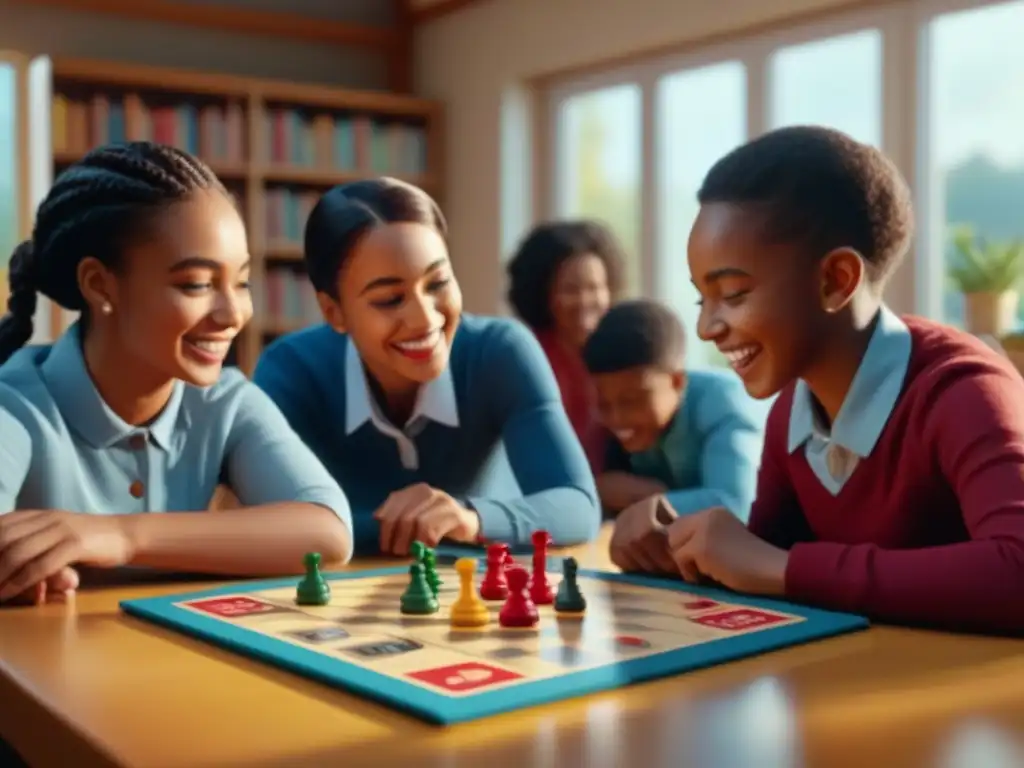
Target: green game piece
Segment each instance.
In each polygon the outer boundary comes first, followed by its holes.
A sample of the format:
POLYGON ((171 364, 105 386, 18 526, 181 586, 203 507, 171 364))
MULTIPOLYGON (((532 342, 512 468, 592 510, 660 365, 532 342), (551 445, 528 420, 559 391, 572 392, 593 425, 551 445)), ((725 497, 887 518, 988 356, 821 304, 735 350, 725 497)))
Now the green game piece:
POLYGON ((566 557, 563 561, 563 578, 558 588, 554 604, 555 611, 566 613, 583 613, 586 608, 586 601, 578 587, 577 578, 578 564, 574 557, 566 557))
POLYGON ((329 584, 320 573, 321 554, 317 553, 308 553, 304 558, 306 573, 297 586, 296 602, 301 605, 325 605, 329 603, 331 592, 329 584))
POLYGON ((409 568, 410 578, 409 585, 401 597, 401 613, 406 614, 430 614, 439 611, 439 604, 430 587, 425 577, 423 566, 419 563, 413 563, 409 568))
POLYGON ((415 563, 424 563, 424 560, 427 549, 423 543, 419 541, 414 541, 410 546, 410 554, 415 563))
POLYGON ((440 587, 443 583, 437 572, 436 565, 436 555, 434 549, 426 548, 423 560, 425 577, 435 597, 438 595, 440 587))

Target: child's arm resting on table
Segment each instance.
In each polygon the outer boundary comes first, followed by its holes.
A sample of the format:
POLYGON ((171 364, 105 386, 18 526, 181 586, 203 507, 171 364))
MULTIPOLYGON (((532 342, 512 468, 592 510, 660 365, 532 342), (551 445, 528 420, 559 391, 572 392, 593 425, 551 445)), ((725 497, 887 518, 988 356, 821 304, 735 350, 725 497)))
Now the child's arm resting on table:
POLYGON ((513 321, 496 324, 482 344, 479 379, 471 385, 485 391, 499 425, 510 464, 523 495, 513 499, 469 498, 469 506, 479 514, 481 538, 519 544, 529 543, 531 533, 539 529, 547 531, 556 545, 564 546, 591 540, 596 537, 601 521, 601 511, 594 479, 585 454, 566 415, 552 370, 535 337, 524 327, 513 321))
POLYGON ((225 457, 225 481, 243 507, 204 514, 131 515, 126 518, 133 556, 131 564, 176 571, 256 575, 301 572, 303 554, 312 551, 321 553, 326 568, 347 564, 352 552, 352 515, 346 496, 317 458, 290 427, 283 416, 263 391, 246 381, 235 414, 225 457))
POLYGON ((632 473, 628 455, 614 438, 609 436, 603 471, 596 479, 597 487, 603 507, 610 512, 617 513, 630 506, 653 496, 665 493, 668 489, 663 483, 657 480, 632 473))
POLYGON ((705 435, 701 458, 701 487, 669 490, 664 496, 679 516, 718 506, 726 508, 743 521, 747 521, 755 494, 759 457, 762 445, 762 426, 759 422, 755 404, 751 402, 739 382, 731 382, 727 385, 707 391, 695 410, 700 433, 705 435))
POLYGON ((870 544, 852 545, 822 542, 796 544, 790 552, 786 572, 786 596, 838 610, 866 613, 880 619, 986 632, 1024 632, 1024 415, 1017 394, 1020 388, 1008 385, 1008 374, 981 373, 960 378, 933 400, 921 440, 934 448, 938 471, 946 478, 958 499, 970 541, 911 550, 889 550, 870 544))
POLYGON ((17 418, 4 408, 3 401, 5 393, 0 386, 0 515, 11 512, 16 508, 16 504, 29 469, 32 451, 31 435, 17 418))

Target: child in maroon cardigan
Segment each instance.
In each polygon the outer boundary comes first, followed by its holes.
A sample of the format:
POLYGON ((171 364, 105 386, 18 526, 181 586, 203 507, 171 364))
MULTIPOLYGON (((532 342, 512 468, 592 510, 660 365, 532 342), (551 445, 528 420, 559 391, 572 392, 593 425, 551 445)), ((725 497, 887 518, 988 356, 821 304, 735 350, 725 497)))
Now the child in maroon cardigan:
POLYGON ((773 131, 735 150, 712 167, 699 194, 701 209, 689 239, 689 267, 703 299, 698 333, 726 354, 750 394, 761 399, 779 394, 769 417, 757 491, 748 527, 724 510, 712 509, 662 525, 652 507, 650 528, 622 534, 664 543, 686 581, 709 579, 737 591, 781 597, 890 622, 994 633, 1024 633, 1024 379, 999 355, 968 334, 927 320, 895 316, 880 298, 888 279, 907 250, 913 229, 910 196, 895 167, 879 152, 829 129, 801 127, 773 131))

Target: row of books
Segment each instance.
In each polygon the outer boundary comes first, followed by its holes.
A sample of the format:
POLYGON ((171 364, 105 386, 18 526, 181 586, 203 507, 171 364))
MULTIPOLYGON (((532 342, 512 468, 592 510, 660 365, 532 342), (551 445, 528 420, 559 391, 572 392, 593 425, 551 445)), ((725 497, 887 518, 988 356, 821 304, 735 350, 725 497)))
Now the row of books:
POLYGON ((422 174, 427 170, 426 142, 425 130, 420 126, 375 120, 365 115, 351 117, 323 113, 313 114, 293 109, 278 109, 267 112, 266 158, 275 163, 381 174, 408 175, 422 174))
POLYGON ((297 191, 283 187, 267 188, 265 195, 265 208, 266 234, 268 242, 302 244, 305 224, 320 195, 319 191, 297 191))
POLYGON ((57 92, 53 97, 51 106, 52 142, 54 152, 81 154, 101 144, 129 141, 150 141, 179 147, 208 161, 242 163, 245 159, 245 131, 244 106, 233 99, 225 104, 196 105, 188 102, 175 105, 147 105, 139 94, 129 93, 122 98, 102 93, 94 94, 86 100, 75 99, 57 92))
MULTIPOLYGON (((168 106, 147 104, 141 95, 130 92, 122 97, 99 92, 81 100, 56 92, 51 102, 52 144, 56 153, 81 154, 100 144, 146 139, 179 147, 212 162, 243 163, 246 158, 246 133, 245 106, 237 100, 199 105, 186 102, 168 106)), ((377 120, 365 115, 346 116, 323 113, 314 114, 294 109, 273 109, 266 112, 265 145, 262 150, 264 162, 356 173, 415 175, 427 172, 426 132, 422 126, 377 120)))
POLYGON ((254 295, 254 313, 261 319, 264 326, 276 330, 286 330, 320 322, 322 319, 313 288, 307 276, 302 272, 285 267, 269 268, 264 276, 264 290, 254 295))

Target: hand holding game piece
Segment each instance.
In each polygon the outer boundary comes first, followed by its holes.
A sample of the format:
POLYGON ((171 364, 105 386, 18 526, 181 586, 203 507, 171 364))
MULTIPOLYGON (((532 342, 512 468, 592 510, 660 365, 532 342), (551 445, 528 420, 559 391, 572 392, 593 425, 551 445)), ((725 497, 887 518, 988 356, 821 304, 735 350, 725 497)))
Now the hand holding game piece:
POLYGON ((586 601, 579 588, 577 578, 578 564, 574 557, 566 557, 563 561, 563 578, 559 585, 554 604, 555 612, 575 614, 584 612, 586 608, 586 601))
POLYGON ((536 607, 528 593, 527 587, 530 577, 529 572, 521 566, 516 566, 508 570, 506 575, 509 589, 508 597, 499 614, 499 622, 501 626, 509 628, 527 628, 535 626, 539 620, 539 615, 536 607))
POLYGON ((450 618, 452 627, 464 627, 473 628, 485 626, 491 619, 486 605, 476 594, 473 581, 477 566, 476 560, 472 558, 459 558, 454 565, 460 581, 460 593, 450 610, 450 618))
POLYGON ((425 577, 423 565, 419 563, 413 563, 409 568, 410 582, 401 598, 400 604, 402 614, 431 614, 439 611, 439 604, 425 577))
POLYGON ((300 605, 325 605, 329 603, 331 593, 329 584, 323 577, 320 571, 321 557, 320 553, 309 553, 303 558, 306 571, 305 575, 297 586, 296 595, 296 602, 300 605))
POLYGON ((133 556, 133 547, 126 520, 130 516, 114 515, 97 515, 48 510, 20 510, 0 516, 0 587, 0 602, 13 598, 56 576, 66 569, 78 564, 103 568, 117 567, 129 564, 133 556))
POLYGON ((616 518, 610 548, 611 561, 626 573, 639 571, 656 574, 678 574, 678 569, 672 558, 668 543, 668 526, 677 516, 662 496, 654 496, 623 509, 616 518))
POLYGON ((382 552, 402 556, 406 555, 413 540, 419 540, 429 547, 437 546, 444 538, 461 543, 475 543, 480 533, 480 521, 477 513, 461 506, 449 494, 423 483, 418 483, 389 495, 382 506, 373 515, 380 525, 380 548, 382 552))
POLYGON ((718 507, 679 518, 668 529, 668 539, 673 558, 685 580, 693 584, 709 579, 727 588, 743 593, 782 596, 785 588, 785 574, 789 553, 764 541, 749 531, 742 521, 726 509, 718 507))
POLYGON ((480 596, 485 600, 504 600, 508 594, 505 563, 508 555, 508 549, 506 544, 495 543, 487 546, 487 569, 480 586, 480 596))

